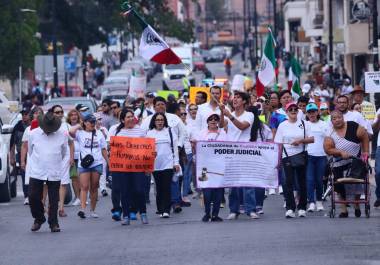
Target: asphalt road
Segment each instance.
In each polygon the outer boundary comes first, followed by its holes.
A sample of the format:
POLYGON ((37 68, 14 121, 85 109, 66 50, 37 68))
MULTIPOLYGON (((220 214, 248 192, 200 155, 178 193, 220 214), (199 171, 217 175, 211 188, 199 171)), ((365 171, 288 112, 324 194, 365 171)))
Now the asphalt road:
MULTIPOLYGON (((265 202, 264 213, 259 220, 251 220, 244 216, 235 221, 225 221, 221 223, 202 223, 203 210, 195 199, 191 208, 185 208, 181 214, 172 214, 171 219, 161 219, 155 215, 154 195, 151 193, 152 204, 148 206, 149 225, 142 225, 139 220, 133 222, 129 227, 121 226, 120 222, 112 222, 110 213, 111 205, 110 197, 100 198, 98 211, 100 218, 81 220, 76 215, 77 207, 65 207, 69 217, 60 219, 61 233, 52 234, 45 223, 39 232, 34 233, 29 230, 33 221, 28 206, 22 205, 22 198, 18 197, 8 204, 0 204, 0 265, 69 264, 189 264, 301 264, 380 264, 380 235, 379 210, 373 211, 371 218, 354 218, 352 211, 348 219, 331 219, 326 216, 326 212, 309 214, 307 218, 290 220, 284 218, 283 199, 278 195, 271 195, 265 202)), ((228 209, 222 209, 220 215, 224 219, 228 214, 228 209)), ((328 208, 327 201, 324 206, 328 208)))

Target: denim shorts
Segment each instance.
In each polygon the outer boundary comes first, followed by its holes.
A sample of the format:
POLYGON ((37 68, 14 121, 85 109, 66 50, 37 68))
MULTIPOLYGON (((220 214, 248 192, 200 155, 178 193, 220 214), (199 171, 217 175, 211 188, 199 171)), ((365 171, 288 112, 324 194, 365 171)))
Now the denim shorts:
POLYGON ((103 173, 103 165, 101 164, 94 167, 88 168, 83 168, 79 167, 78 170, 79 174, 91 172, 96 172, 100 174, 101 176, 103 173))

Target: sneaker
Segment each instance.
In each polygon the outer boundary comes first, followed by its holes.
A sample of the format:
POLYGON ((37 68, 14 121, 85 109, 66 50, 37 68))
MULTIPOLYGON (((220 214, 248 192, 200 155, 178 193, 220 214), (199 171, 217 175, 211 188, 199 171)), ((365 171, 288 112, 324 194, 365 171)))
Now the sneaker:
POLYGON ((223 219, 222 218, 218 216, 215 216, 211 218, 211 222, 223 222, 223 219))
POLYGON ((148 221, 147 214, 145 213, 141 213, 140 215, 142 224, 148 224, 149 222, 148 221))
POLYGON ((259 219, 259 217, 255 212, 251 212, 249 216, 251 219, 259 219))
POLYGON ((284 201, 283 208, 286 208, 286 201, 284 201))
POLYGON ((258 209, 257 210, 257 214, 261 215, 265 213, 264 212, 262 208, 258 209))
POLYGON ((27 196, 24 201, 24 205, 29 205, 29 200, 27 196))
POLYGON ((191 207, 191 202, 183 201, 181 201, 180 204, 181 207, 191 207))
POLYGON ((203 216, 202 221, 203 222, 209 222, 210 220, 210 215, 207 214, 203 216))
POLYGON ((108 194, 106 190, 104 188, 101 192, 102 196, 104 197, 108 196, 108 194))
POLYGON ((363 194, 360 195, 360 200, 365 200, 365 195, 363 194))
POLYGON ((238 215, 235 213, 230 213, 227 218, 227 220, 234 220, 238 218, 238 215))
POLYGON ((380 199, 377 199, 374 204, 375 209, 376 208, 379 208, 380 206, 380 199))
POLYGON ((173 211, 174 213, 178 213, 182 212, 182 209, 180 205, 174 205, 173 207, 173 211))
POLYGON ((90 211, 90 217, 95 218, 99 218, 99 215, 94 211, 90 211))
POLYGON ((287 210, 285 215, 287 219, 288 218, 295 218, 296 217, 294 211, 292 210, 287 210))
POLYGON ((116 221, 121 221, 121 212, 119 211, 114 211, 112 214, 112 219, 116 221))
POLYGON ((83 210, 79 210, 81 211, 78 211, 77 215, 82 219, 85 219, 86 217, 85 212, 83 210))
POLYGON ((307 212, 314 212, 316 208, 314 201, 313 203, 312 201, 309 205, 308 210, 307 208, 307 212))
POLYGON ((132 212, 130 212, 129 216, 130 220, 137 220, 137 216, 136 213, 132 212))
POLYGON ((298 217, 306 217, 306 211, 301 209, 302 210, 298 210, 298 217))
POLYGON ((165 211, 162 215, 162 218, 170 218, 170 214, 166 212, 165 211))
POLYGON ((76 198, 72 204, 72 206, 79 206, 81 203, 79 198, 76 198))
POLYGON ((122 223, 121 221, 121 225, 125 226, 126 225, 130 225, 130 219, 128 217, 124 217, 122 223))
POLYGON ((220 206, 220 208, 225 208, 225 203, 221 203, 220 206))
POLYGON ((245 212, 244 206, 242 205, 240 205, 239 212, 240 214, 244 214, 245 212))
POLYGON ((281 185, 278 187, 278 192, 281 196, 283 193, 283 189, 281 185))
POLYGON ((320 211, 324 211, 324 207, 323 206, 322 201, 317 201, 316 204, 316 208, 318 212, 320 211))
POLYGON ((268 193, 270 194, 268 195, 275 195, 276 193, 275 189, 271 188, 270 188, 268 193))

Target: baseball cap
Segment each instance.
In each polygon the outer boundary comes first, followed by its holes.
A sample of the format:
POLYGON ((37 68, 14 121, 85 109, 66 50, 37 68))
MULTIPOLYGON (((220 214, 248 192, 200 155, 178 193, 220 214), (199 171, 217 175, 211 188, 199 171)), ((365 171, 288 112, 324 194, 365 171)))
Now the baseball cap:
POLYGON ((88 122, 95 123, 96 121, 96 117, 92 114, 87 114, 83 116, 83 120, 84 122, 88 122))
POLYGON ((318 108, 316 104, 314 103, 309 103, 306 107, 306 112, 313 111, 311 110, 318 111, 318 108))
POLYGON ((320 105, 320 109, 323 110, 327 110, 328 108, 328 107, 327 103, 321 103, 320 105))
POLYGON ((90 108, 88 107, 87 106, 80 103, 76 105, 75 108, 76 110, 81 112, 82 111, 86 111, 90 108))
POLYGON ((298 108, 297 104, 295 102, 291 102, 287 104, 286 107, 286 111, 288 111, 288 109, 294 106, 298 108))
POLYGON ((154 93, 152 92, 148 92, 147 94, 146 92, 146 97, 153 98, 154 97, 154 93))

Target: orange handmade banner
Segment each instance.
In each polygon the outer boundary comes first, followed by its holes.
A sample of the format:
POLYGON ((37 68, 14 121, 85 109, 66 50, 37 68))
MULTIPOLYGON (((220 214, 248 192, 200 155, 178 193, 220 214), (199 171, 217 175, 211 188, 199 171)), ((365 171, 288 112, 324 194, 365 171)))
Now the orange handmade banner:
POLYGON ((154 172, 155 150, 155 139, 151 138, 136 138, 128 137, 112 136, 110 140, 110 171, 117 172, 154 172))

